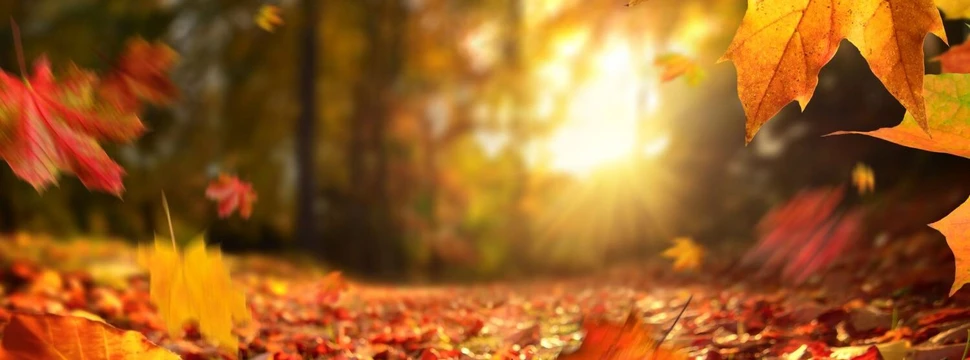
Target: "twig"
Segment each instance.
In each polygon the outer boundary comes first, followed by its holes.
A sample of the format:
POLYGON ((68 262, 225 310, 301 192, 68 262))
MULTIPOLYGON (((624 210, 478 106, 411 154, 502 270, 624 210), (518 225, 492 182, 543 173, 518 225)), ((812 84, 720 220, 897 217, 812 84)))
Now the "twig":
POLYGON ((173 250, 177 250, 177 247, 174 234, 174 230, 173 225, 171 219, 169 207, 163 190, 161 194, 163 202, 163 206, 166 216, 168 223, 173 250))
POLYGON ((15 48, 20 69, 22 78, 27 76, 26 67, 23 50, 21 37, 20 30, 17 24, 11 15, 10 21, 11 23, 13 37, 15 44, 15 48))

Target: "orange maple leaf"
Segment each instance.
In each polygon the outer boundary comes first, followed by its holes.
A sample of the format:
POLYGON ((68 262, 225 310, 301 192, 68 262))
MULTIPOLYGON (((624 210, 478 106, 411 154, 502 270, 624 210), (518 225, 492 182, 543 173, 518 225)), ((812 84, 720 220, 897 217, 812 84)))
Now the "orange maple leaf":
POLYGON ((80 317, 45 314, 39 315, 16 313, 11 318, 9 323, 3 330, 3 337, 0 346, 0 360, 37 360, 60 359, 115 360, 131 359, 166 360, 177 360, 179 356, 149 341, 138 331, 125 331, 101 322, 80 317))
POLYGON ((749 7, 731 44, 719 62, 730 60, 736 65, 738 76, 738 92, 747 117, 746 143, 751 141, 761 126, 790 102, 797 101, 803 110, 810 100, 818 82, 819 71, 834 56, 842 39, 847 39, 858 48, 874 73, 886 87, 914 117, 918 125, 925 130, 927 125, 925 106, 922 94, 924 68, 923 61, 923 41, 927 33, 931 33, 946 41, 941 18, 932 0, 765 0, 749 3, 749 7))
POLYGON ((966 284, 970 282, 970 236, 970 219, 970 199, 955 209, 955 210, 940 220, 929 225, 945 236, 948 245, 954 254, 955 260, 955 277, 949 295, 952 296, 966 284))

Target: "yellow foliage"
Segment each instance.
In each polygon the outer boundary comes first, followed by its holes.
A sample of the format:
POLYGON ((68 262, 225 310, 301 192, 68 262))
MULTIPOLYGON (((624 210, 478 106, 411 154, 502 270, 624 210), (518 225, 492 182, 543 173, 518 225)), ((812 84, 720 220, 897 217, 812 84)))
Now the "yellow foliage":
POLYGON ((704 248, 695 243, 691 238, 683 237, 674 239, 674 245, 663 252, 663 257, 674 259, 673 269, 677 271, 692 270, 699 269, 704 255, 704 248))
POLYGON ((280 14, 281 12, 279 7, 272 5, 262 5, 254 18, 254 21, 259 27, 268 32, 273 32, 277 26, 284 24, 284 22, 280 14))
POLYGON ((182 257, 170 241, 157 239, 153 248, 145 247, 140 248, 138 259, 140 264, 150 271, 150 298, 157 307, 161 317, 165 322, 170 336, 179 335, 186 321, 194 320, 198 322, 200 332, 209 340, 219 346, 235 352, 238 347, 238 340, 232 332, 233 321, 250 321, 250 312, 246 306, 244 294, 235 289, 218 249, 213 249, 207 252, 204 241, 201 236, 187 246, 182 257))
POLYGON ((873 170, 868 166, 862 163, 857 163, 852 172, 852 180, 854 185, 860 194, 863 194, 874 191, 875 185, 875 179, 873 170))

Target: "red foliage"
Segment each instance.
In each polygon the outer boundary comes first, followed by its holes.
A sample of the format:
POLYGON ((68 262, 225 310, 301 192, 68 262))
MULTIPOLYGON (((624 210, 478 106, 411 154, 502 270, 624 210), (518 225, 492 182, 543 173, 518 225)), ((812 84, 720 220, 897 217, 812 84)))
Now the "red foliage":
POLYGON ((74 173, 87 188, 120 195, 124 189, 121 178, 125 171, 108 156, 98 143, 99 140, 128 141, 138 137, 145 129, 136 115, 104 108, 91 98, 91 92, 96 80, 95 75, 74 68, 67 80, 61 83, 56 81, 46 57, 35 62, 33 74, 25 80, 0 70, 0 152, 15 174, 39 190, 57 182, 57 177, 60 172, 74 173))
POLYGON ((248 219, 252 212, 252 203, 257 200, 257 196, 250 183, 239 180, 236 176, 221 174, 218 178, 212 181, 206 189, 206 197, 218 202, 218 213, 220 218, 226 218, 238 209, 241 217, 248 219))
POLYGON ((750 263, 763 261, 765 270, 773 271, 781 267, 783 277, 798 283, 803 282, 812 274, 830 264, 851 245, 857 242, 863 234, 863 212, 857 209, 849 210, 839 210, 838 206, 844 197, 845 188, 840 187, 806 191, 798 194, 786 203, 770 211, 762 220, 758 226, 761 238, 757 247, 746 255, 745 262, 750 263))

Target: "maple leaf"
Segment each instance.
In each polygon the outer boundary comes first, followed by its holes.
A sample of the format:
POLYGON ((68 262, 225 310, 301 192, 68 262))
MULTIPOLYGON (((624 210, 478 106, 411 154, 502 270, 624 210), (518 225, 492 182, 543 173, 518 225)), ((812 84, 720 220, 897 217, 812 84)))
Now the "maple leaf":
POLYGON ((244 294, 236 290, 225 266, 218 248, 207 251, 204 241, 201 236, 190 243, 184 251, 184 257, 178 253, 171 242, 157 238, 153 248, 140 247, 138 257, 139 263, 150 271, 150 298, 157 307, 160 316, 164 321, 170 336, 178 336, 187 321, 197 321, 200 332, 212 342, 233 352, 237 352, 238 340, 232 331, 234 321, 239 322, 249 321, 252 317, 247 307, 244 294))
POLYGON ((273 32, 277 26, 284 24, 284 22, 280 14, 281 10, 278 6, 270 5, 262 5, 255 16, 254 21, 259 27, 268 32, 273 32))
POLYGON ((87 188, 104 191, 119 196, 124 190, 121 178, 125 171, 108 156, 100 146, 98 140, 126 141, 138 136, 144 131, 143 125, 133 114, 115 113, 111 117, 106 111, 99 111, 98 105, 90 96, 91 89, 96 79, 89 73, 75 69, 63 84, 56 83, 47 58, 40 58, 35 62, 32 76, 25 81, 0 70, 0 151, 0 157, 4 158, 17 176, 29 183, 39 191, 57 182, 57 175, 61 172, 74 173, 87 188))
POLYGON ((691 86, 697 86, 706 76, 702 68, 698 66, 694 60, 681 54, 670 53, 661 55, 656 58, 654 63, 663 70, 661 77, 661 82, 669 82, 683 75, 691 86))
POLYGON ((686 270, 695 270, 699 268, 704 254, 704 249, 690 238, 682 237, 674 239, 674 245, 666 250, 661 254, 665 257, 675 259, 673 266, 674 269, 679 271, 686 270))
POLYGON ((965 284, 970 283, 970 235, 970 204, 970 200, 968 200, 955 209, 955 210, 938 221, 928 225, 941 233, 946 239, 947 243, 954 255, 955 261, 955 277, 949 295, 952 296, 965 284))
POLYGON ((924 71, 923 60, 923 41, 927 33, 932 33, 946 41, 945 35, 939 13, 931 0, 764 0, 750 3, 741 24, 730 46, 718 62, 733 61, 738 73, 738 93, 747 117, 746 132, 746 143, 750 142, 762 125, 792 101, 797 101, 803 111, 817 86, 819 70, 834 56, 842 39, 847 39, 858 48, 873 72, 904 107, 914 114, 918 124, 925 129, 926 117, 921 91, 924 71))
POLYGON ((74 316, 65 316, 49 314, 35 314, 14 313, 3 331, 2 343, 0 343, 0 360, 37 360, 60 359, 113 360, 129 359, 170 360, 180 359, 179 356, 147 340, 144 335, 136 331, 125 331, 101 322, 74 316))
POLYGON ((237 177, 225 174, 220 174, 220 176, 209 184, 206 190, 206 197, 218 202, 218 214, 221 219, 227 217, 238 208, 240 215, 244 218, 248 219, 252 212, 252 203, 257 200, 257 196, 250 183, 239 180, 237 177))
POLYGON ((923 132, 911 114, 907 113, 900 124, 891 128, 883 128, 868 132, 846 131, 835 132, 828 135, 861 134, 878 138, 904 146, 932 152, 946 153, 970 158, 970 140, 965 130, 970 123, 970 74, 941 74, 939 75, 926 75, 924 94, 927 102, 929 135, 923 132))
POLYGON ((639 316, 635 313, 631 312, 623 324, 617 324, 600 320, 583 320, 583 327, 586 334, 581 346, 576 352, 560 356, 559 359, 566 360, 584 360, 588 359, 607 360, 614 359, 618 360, 627 359, 654 359, 658 360, 669 359, 687 359, 687 355, 675 349, 659 346, 653 336, 653 330, 641 321, 639 316))
POLYGON ((857 163, 852 171, 852 181, 858 192, 861 194, 874 191, 875 185, 875 178, 873 170, 868 166, 862 163, 857 163))
POLYGON ((970 18, 970 2, 963 0, 935 0, 935 4, 943 11, 947 19, 951 19, 970 18))
POLYGON ((743 262, 749 264, 763 262, 763 271, 773 272, 780 268, 782 277, 797 283, 802 282, 815 272, 834 261, 846 249, 861 238, 863 222, 865 213, 859 209, 839 211, 838 206, 844 198, 845 190, 841 187, 809 190, 801 192, 785 203, 773 209, 762 218, 758 225, 760 236, 758 245, 744 257, 743 262))
POLYGON ((178 54, 168 46, 163 43, 150 43, 138 36, 127 41, 125 49, 119 58, 115 69, 104 78, 99 89, 99 95, 118 109, 122 111, 138 111, 140 106, 139 98, 157 105, 165 105, 178 96, 178 90, 168 76, 168 72, 178 59, 178 54))
POLYGON ((970 73, 970 42, 965 42, 958 45, 952 46, 944 53, 932 60, 941 62, 941 71, 944 73, 970 73))

